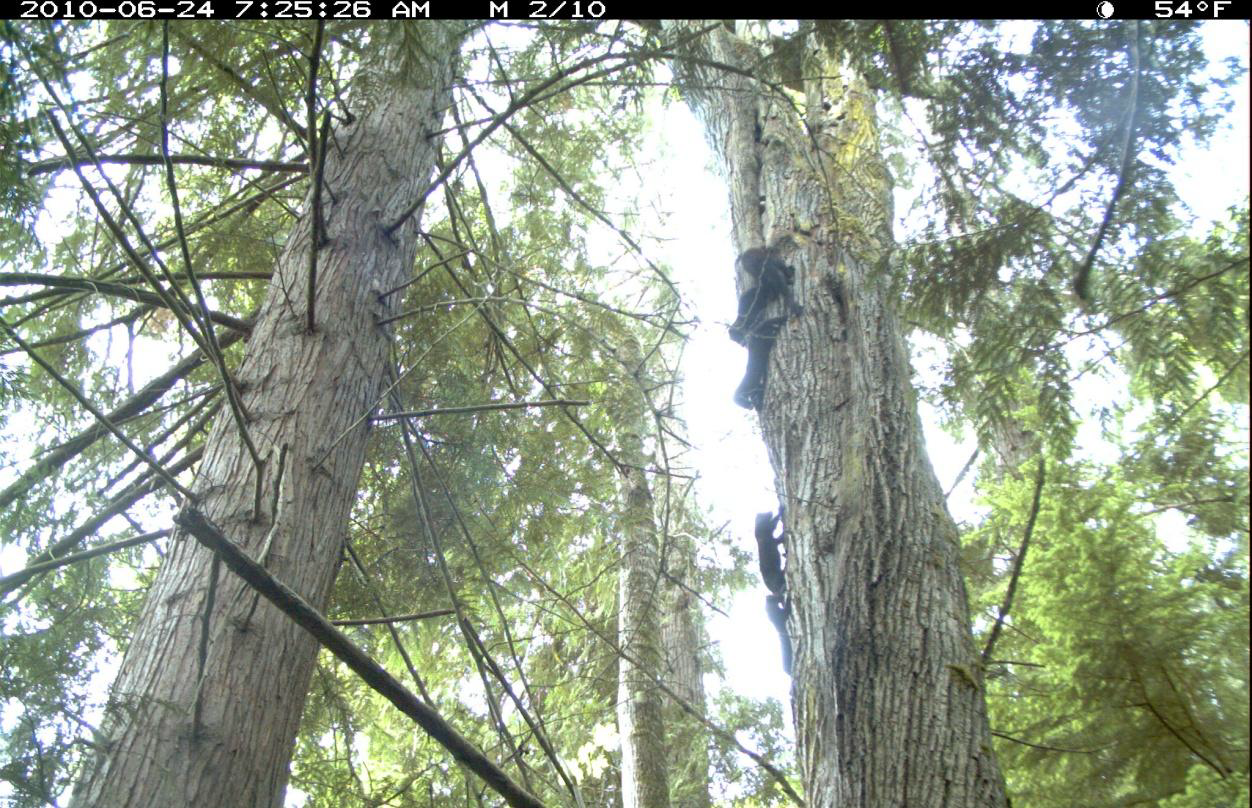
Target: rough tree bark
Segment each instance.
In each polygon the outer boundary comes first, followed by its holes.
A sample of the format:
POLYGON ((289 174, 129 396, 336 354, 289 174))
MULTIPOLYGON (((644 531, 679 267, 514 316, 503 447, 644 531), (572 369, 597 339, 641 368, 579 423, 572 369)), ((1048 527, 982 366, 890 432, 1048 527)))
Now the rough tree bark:
MULTIPOLYGON (((653 498, 645 470, 655 465, 644 451, 642 432, 644 395, 633 395, 644 387, 637 379, 619 384, 619 394, 608 402, 618 428, 617 445, 620 502, 617 523, 620 565, 619 569, 618 642, 624 653, 619 660, 617 715, 621 750, 621 791, 623 808, 669 808, 668 777, 669 756, 666 749, 661 694, 654 682, 662 676, 663 649, 659 613, 660 599, 660 554, 657 539, 653 498)), ((634 337, 624 336, 622 350, 628 368, 640 369, 642 352, 634 337)))
MULTIPOLYGON (((254 514, 255 468, 228 413, 216 419, 194 487, 200 510, 233 540, 316 607, 324 610, 337 569, 366 447, 368 418, 383 390, 389 338, 376 320, 393 312, 398 296, 380 297, 412 274, 418 227, 414 217, 390 234, 383 231, 423 195, 431 178, 436 146, 430 138, 447 109, 460 26, 429 22, 419 29, 377 29, 370 62, 358 73, 352 99, 355 121, 331 132, 322 198, 325 239, 317 253, 316 330, 306 329, 307 292, 312 230, 310 197, 285 246, 237 377, 249 418, 248 430, 265 462, 260 514, 254 514), (403 40, 422 37, 420 50, 403 40)), ((115 683, 96 758, 77 785, 72 805, 111 808, 165 806, 281 806, 289 762, 317 650, 310 636, 224 571, 218 578, 203 667, 200 662, 201 631, 211 573, 210 553, 177 534, 146 602, 115 683)))
MULTIPOLYGON (((707 711, 703 683, 703 634, 698 600, 689 587, 691 572, 694 568, 694 541, 690 535, 670 533, 666 541, 666 569, 672 578, 661 581, 665 606, 661 627, 665 661, 665 681, 676 694, 703 714, 707 711)), ((670 798, 673 808, 707 808, 711 806, 709 772, 708 732, 704 726, 667 699, 666 718, 667 736, 666 743, 672 765, 670 771, 670 798)))
MULTIPOLYGON (((661 672, 662 651, 658 613, 658 559, 652 498, 642 464, 623 470, 621 484, 623 501, 620 520, 619 621, 618 642, 626 653, 619 661, 618 726, 621 743, 621 773, 623 808, 669 808, 667 757, 666 753, 661 694, 653 682, 661 672)), ((622 458, 626 459, 634 454, 623 451, 622 458)))
MULTIPOLYGON (((795 647, 793 705, 802 778, 809 806, 910 806, 1006 806, 1003 781, 992 751, 977 651, 973 646, 965 591, 958 565, 958 534, 925 451, 905 342, 888 290, 887 261, 892 246, 890 180, 881 155, 873 99, 861 81, 818 47, 808 51, 802 99, 769 89, 756 79, 764 62, 758 49, 720 26, 701 39, 696 60, 676 64, 687 97, 700 117, 729 179, 734 236, 740 249, 789 241, 783 257, 796 268, 795 294, 805 311, 786 322, 773 349, 761 421, 781 498, 786 503, 788 623, 795 647)), ((782 315, 783 305, 775 302, 767 315, 782 315)))

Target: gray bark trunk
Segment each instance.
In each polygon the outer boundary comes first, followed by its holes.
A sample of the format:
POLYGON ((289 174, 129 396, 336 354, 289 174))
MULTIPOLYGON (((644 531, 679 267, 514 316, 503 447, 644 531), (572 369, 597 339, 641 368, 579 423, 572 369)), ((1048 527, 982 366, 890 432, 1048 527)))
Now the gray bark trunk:
MULTIPOLYGON (((673 691, 702 714, 706 713, 705 694, 703 687, 703 655, 704 635, 698 601, 691 591, 669 580, 662 581, 665 604, 662 631, 666 667, 665 680, 673 691)), ((669 773, 671 804, 676 808, 706 808, 710 807, 708 734, 704 726, 674 704, 667 707, 667 745, 672 766, 669 773)), ((676 579, 690 584, 690 572, 694 566, 694 550, 690 536, 670 534, 666 542, 669 573, 676 579)))
MULTIPOLYGON (((326 241, 318 252, 315 332, 305 328, 311 225, 310 204, 288 238, 237 378, 242 386, 252 440, 265 458, 261 514, 253 518, 256 471, 228 413, 218 417, 194 485, 203 514, 317 608, 324 609, 334 580, 366 447, 369 415, 383 388, 389 341, 376 321, 392 312, 399 296, 379 297, 411 275, 416 251, 415 219, 388 235, 382 229, 425 193, 436 155, 428 136, 444 117, 458 42, 445 24, 428 23, 421 31, 430 61, 407 57, 396 45, 375 44, 375 64, 361 70, 354 99, 355 122, 332 132, 322 195, 326 241), (278 484, 278 457, 285 446, 285 470, 278 484)), ((108 808, 167 806, 281 806, 289 762, 317 650, 315 642, 281 613, 243 589, 238 579, 224 572, 219 576, 204 667, 197 661, 212 558, 196 542, 177 535, 146 601, 115 683, 102 732, 107 742, 76 787, 72 805, 108 808)))
MULTIPOLYGON (((623 808, 669 808, 668 765, 661 693, 654 683, 662 678, 663 652, 659 612, 660 600, 660 559, 653 500, 645 469, 655 465, 644 452, 641 431, 636 425, 643 421, 641 395, 637 396, 637 380, 623 380, 618 397, 609 403, 619 428, 617 456, 624 465, 619 470, 620 505, 617 531, 620 544, 618 642, 624 654, 619 658, 617 716, 621 750, 621 791, 623 808)), ((623 340, 622 350, 628 368, 640 367, 641 348, 629 334, 623 340)))
MULTIPOLYGON (((729 177, 734 233, 740 249, 791 240, 782 256, 796 269, 795 294, 804 311, 785 324, 772 350, 761 421, 781 498, 786 503, 788 624, 795 652, 792 702, 803 781, 809 806, 1005 807, 1004 786, 991 746, 977 650, 973 647, 964 585, 958 566, 958 535, 925 452, 904 339, 888 290, 887 259, 892 246, 890 180, 880 154, 873 101, 861 82, 813 48, 805 72, 805 102, 807 130, 788 101, 752 79, 762 62, 756 49, 720 28, 705 38, 707 59, 741 68, 742 74, 685 66, 685 86, 729 177)), ((783 305, 775 302, 767 316, 782 315, 783 305)))

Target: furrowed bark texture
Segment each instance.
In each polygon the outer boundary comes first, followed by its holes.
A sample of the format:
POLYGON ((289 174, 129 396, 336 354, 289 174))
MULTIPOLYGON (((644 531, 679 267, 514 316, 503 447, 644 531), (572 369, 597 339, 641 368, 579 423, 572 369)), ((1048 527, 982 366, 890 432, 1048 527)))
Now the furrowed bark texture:
MULTIPOLYGON (((691 591, 670 580, 662 580, 665 605, 661 628, 665 659, 664 681, 683 699, 702 713, 707 711, 702 679, 704 635, 697 598, 691 591)), ((670 766, 669 776, 671 805, 675 808, 707 808, 711 805, 709 774, 708 732, 705 727, 667 698, 665 720, 670 766)), ((666 568, 673 577, 690 585, 690 571, 694 566, 694 548, 691 536, 670 533, 664 544, 668 551, 666 568)))
MULTIPOLYGON (((194 486, 202 510, 226 535, 319 610, 324 610, 336 571, 366 447, 368 419, 383 389, 389 338, 375 321, 392 313, 398 296, 379 297, 411 275, 416 251, 416 222, 412 220, 389 235, 382 228, 423 195, 434 165, 434 145, 428 139, 450 102, 448 90, 458 42, 446 24, 428 23, 420 31, 432 60, 417 61, 399 48, 398 29, 379 33, 396 41, 374 43, 373 61, 358 74, 352 106, 356 121, 331 133, 322 197, 326 240, 318 252, 315 332, 306 329, 309 252, 312 247, 311 195, 285 246, 238 374, 253 441, 266 458, 260 518, 253 513, 256 472, 230 415, 224 412, 214 424, 194 486), (284 446, 287 454, 279 484, 279 455, 284 446)), ((203 672, 198 661, 202 620, 211 573, 210 553, 186 537, 177 536, 149 594, 113 689, 102 734, 109 740, 76 788, 73 805, 109 808, 168 806, 281 806, 290 758, 318 645, 283 614, 255 596, 225 569, 219 575, 203 672)))
MULTIPOLYGON (((687 93, 729 178, 735 239, 740 250, 791 238, 783 257, 796 268, 795 294, 805 311, 785 324, 772 351, 761 423, 782 499, 786 503, 788 624, 795 650, 793 704, 801 772, 809 806, 869 807, 1006 806, 1002 778, 992 752, 981 680, 958 560, 958 534, 926 455, 904 338, 891 299, 886 271, 892 243, 889 177, 882 160, 872 98, 858 79, 816 48, 808 53, 804 80, 806 131, 789 99, 750 78, 760 74, 761 52, 720 28, 703 40, 701 58, 743 69, 743 74, 678 63, 687 93)), ((773 303, 766 314, 782 315, 782 303, 773 303)), ((727 378, 728 401, 735 379, 727 378)))
MULTIPOLYGON (((640 435, 626 433, 619 440, 620 457, 627 465, 621 471, 620 486, 622 501, 619 522, 620 557, 618 643, 630 658, 620 658, 617 713, 621 741, 621 783, 623 808, 669 808, 667 756, 661 694, 653 681, 662 674, 662 644, 659 617, 659 558, 652 495, 643 468, 654 466, 644 458, 640 435)), ((618 418, 638 420, 640 413, 623 412, 618 418)))

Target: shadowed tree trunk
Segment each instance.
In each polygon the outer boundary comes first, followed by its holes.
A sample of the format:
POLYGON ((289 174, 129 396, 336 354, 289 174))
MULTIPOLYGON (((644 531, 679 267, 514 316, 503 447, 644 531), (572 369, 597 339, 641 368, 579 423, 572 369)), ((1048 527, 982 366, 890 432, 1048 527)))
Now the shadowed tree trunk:
MULTIPOLYGON (((699 41, 698 62, 676 62, 686 96, 701 117, 728 178, 735 240, 740 250, 773 243, 796 272, 794 292, 804 311, 785 323, 771 352, 761 423, 786 514, 788 625, 795 649, 793 703, 800 766, 808 805, 850 807, 1006 806, 1003 782, 991 747, 978 654, 972 643, 966 595, 958 564, 958 533, 926 455, 905 343, 889 292, 888 259, 892 248, 890 179, 881 156, 873 100, 862 82, 821 47, 810 48, 803 68, 803 99, 772 91, 756 80, 763 64, 758 49, 719 26, 699 41)), ((765 314, 780 317, 785 306, 775 301, 765 314)))
POLYGON ((654 682, 662 678, 663 651, 660 618, 660 549, 658 545, 653 498, 645 470, 656 466, 645 452, 642 433, 646 395, 630 393, 647 388, 639 381, 642 351, 633 335, 622 339, 626 367, 635 371, 636 379, 619 384, 619 394, 609 403, 618 427, 619 491, 620 502, 617 523, 617 538, 620 543, 618 643, 625 654, 619 659, 617 716, 621 750, 621 791, 623 808, 669 808, 668 775, 669 762, 662 711, 662 695, 654 682))
MULTIPOLYGON (((661 671, 661 640, 658 613, 658 560, 652 498, 645 473, 637 467, 623 470, 621 483, 623 503, 620 521, 621 565, 619 573, 619 643, 630 659, 622 657, 619 664, 618 724, 621 741, 621 769, 623 808, 669 808, 667 768, 669 761, 666 751, 661 694, 654 682, 661 671)), ((632 464, 638 453, 622 450, 622 459, 632 464)))
MULTIPOLYGON (((415 216, 389 234, 383 230, 422 197, 431 177, 436 145, 429 138, 444 116, 459 38, 456 24, 428 23, 419 28, 376 28, 370 61, 356 76, 352 104, 355 121, 332 130, 325 163, 322 243, 317 246, 316 325, 311 333, 306 324, 312 227, 311 192, 281 256, 237 377, 248 416, 248 432, 264 462, 259 513, 254 510, 257 471, 231 417, 225 413, 216 420, 194 486, 198 508, 234 541, 317 608, 324 610, 336 572, 366 448, 368 421, 383 389, 389 340, 377 321, 391 313, 398 296, 381 297, 412 274, 416 245, 415 216)), ((218 577, 203 664, 200 660, 202 624, 213 567, 208 551, 178 535, 152 587, 113 688, 98 755, 75 789, 73 805, 111 808, 166 806, 281 806, 291 753, 318 647, 306 633, 223 571, 218 577)))
MULTIPOLYGON (((665 679, 670 688, 689 704, 702 713, 707 710, 703 684, 703 634, 698 599, 693 592, 675 581, 691 586, 690 572, 694 567, 693 539, 690 535, 671 532, 666 541, 667 569, 674 580, 662 580, 665 605, 661 628, 665 659, 665 679)), ((705 727, 667 699, 667 741, 672 765, 669 773, 671 801, 674 808, 706 808, 710 807, 708 733, 705 727)))

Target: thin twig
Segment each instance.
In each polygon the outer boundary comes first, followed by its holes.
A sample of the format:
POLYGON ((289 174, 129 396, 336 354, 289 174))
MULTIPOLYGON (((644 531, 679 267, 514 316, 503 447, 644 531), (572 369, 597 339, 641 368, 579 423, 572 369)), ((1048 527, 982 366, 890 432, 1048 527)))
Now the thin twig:
MULTIPOLYGON (((204 155, 170 154, 167 159, 175 165, 195 165, 207 167, 294 173, 308 173, 308 164, 303 162, 295 163, 276 160, 261 160, 215 157, 204 155)), ((128 154, 98 154, 95 161, 103 164, 154 166, 162 166, 167 158, 162 155, 128 154)), ((92 161, 83 159, 73 160, 67 157, 58 157, 34 163, 28 169, 28 176, 33 177, 62 170, 93 165, 92 161)))
MULTIPOLYGON (((89 278, 18 272, 14 273, 0 273, 0 286, 38 285, 58 289, 67 289, 107 295, 128 299, 151 306, 171 308, 169 299, 157 293, 118 282, 100 280, 89 278)), ((234 316, 211 310, 208 315, 211 321, 246 334, 251 333, 252 322, 234 316)), ((11 298, 0 301, 5 306, 26 301, 30 298, 11 298)))
MULTIPOLYGON (((259 476, 263 463, 247 427, 248 417, 237 386, 226 365, 223 353, 209 318, 208 304, 195 273, 186 236, 173 165, 169 160, 168 83, 169 25, 167 20, 162 23, 162 76, 160 92, 161 134, 161 152, 165 160, 165 174, 173 212, 175 233, 187 278, 193 290, 202 320, 198 323, 204 335, 209 355, 221 378, 229 407, 243 443, 259 476)), ((196 317, 196 309, 188 305, 188 315, 196 317)), ((170 278, 172 287, 177 287, 170 278)))
POLYGON ((339 619, 331 621, 332 625, 339 626, 359 626, 385 624, 428 619, 456 614, 454 609, 438 609, 431 611, 386 617, 350 619, 339 619))
MULTIPOLYGON (((155 473, 150 472, 110 500, 106 506, 94 514, 64 537, 55 541, 45 549, 30 559, 30 564, 36 564, 62 557, 86 538, 93 534, 113 517, 123 512, 136 502, 159 488, 160 483, 155 473)), ((169 471, 176 474, 188 468, 200 459, 203 453, 203 447, 198 447, 169 467, 169 471)), ((23 582, 0 586, 0 596, 5 596, 23 582)))
POLYGON ((170 534, 170 529, 164 529, 113 542, 70 555, 31 564, 21 570, 0 578, 0 592, 6 592, 23 584, 37 575, 103 555, 163 538, 170 534))
POLYGON ((1015 558, 1009 583, 997 617, 981 655, 982 665, 986 666, 990 658, 1012 604, 1016 589, 1039 512, 1046 473, 1046 461, 1041 457, 1038 462, 1033 498, 1021 544, 1015 558))
POLYGON ((380 414, 372 417, 374 422, 407 418, 414 418, 450 414, 457 414, 552 406, 583 406, 591 404, 590 400, 570 399, 554 399, 529 402, 495 402, 486 404, 455 407, 446 407, 415 411, 396 412, 380 414))
POLYGON ((188 499, 194 499, 193 494, 180 483, 146 451, 136 444, 109 420, 108 416, 104 413, 71 382, 62 375, 27 344, 7 322, 0 318, 0 327, 24 350, 26 354, 68 392, 108 430, 157 474, 177 494, 188 499))

